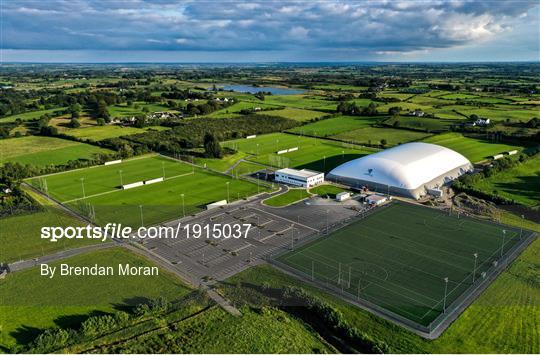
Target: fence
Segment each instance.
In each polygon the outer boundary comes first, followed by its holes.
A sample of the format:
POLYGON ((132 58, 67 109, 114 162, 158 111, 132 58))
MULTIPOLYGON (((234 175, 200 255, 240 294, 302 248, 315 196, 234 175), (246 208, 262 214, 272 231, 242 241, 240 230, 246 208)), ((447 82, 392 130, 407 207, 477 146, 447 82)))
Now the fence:
MULTIPOLYGON (((435 338, 463 312, 498 275, 530 244, 537 238, 536 233, 530 231, 516 243, 499 258, 495 257, 498 251, 493 254, 493 260, 498 262, 487 269, 484 277, 479 277, 453 301, 446 307, 446 311, 439 314, 429 325, 425 326, 378 305, 367 299, 367 295, 355 296, 341 288, 337 287, 335 281, 327 277, 315 278, 298 269, 276 260, 281 256, 295 249, 327 237, 337 230, 365 218, 375 212, 393 204, 389 203, 378 207, 365 210, 358 215, 340 221, 329 226, 326 233, 314 232, 304 237, 296 244, 290 247, 283 246, 267 256, 267 261, 283 271, 296 276, 308 283, 326 290, 332 294, 360 307, 368 310, 413 331, 426 338, 435 338)), ((461 284, 473 275, 472 274, 467 277, 459 283, 461 284)))

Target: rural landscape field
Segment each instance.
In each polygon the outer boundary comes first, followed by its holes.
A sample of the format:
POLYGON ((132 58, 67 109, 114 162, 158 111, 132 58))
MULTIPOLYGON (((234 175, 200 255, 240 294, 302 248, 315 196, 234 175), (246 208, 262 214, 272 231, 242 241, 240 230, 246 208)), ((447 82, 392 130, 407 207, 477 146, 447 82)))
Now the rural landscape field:
POLYGON ((201 1, 59 1, 0 0, 2 29, 0 57, 0 353, 242 353, 406 353, 540 354, 540 46, 538 3, 531 1, 378 2, 364 1, 201 1))

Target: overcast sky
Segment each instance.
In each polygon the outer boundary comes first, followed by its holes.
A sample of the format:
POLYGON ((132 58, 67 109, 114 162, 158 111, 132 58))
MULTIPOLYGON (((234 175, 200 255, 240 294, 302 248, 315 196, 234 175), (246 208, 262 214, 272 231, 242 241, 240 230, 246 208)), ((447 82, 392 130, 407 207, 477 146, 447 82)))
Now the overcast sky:
POLYGON ((89 0, 1 0, 1 61, 64 62, 263 62, 286 61, 502 61, 540 60, 540 6, 538 1, 263 1, 249 1, 89 0))

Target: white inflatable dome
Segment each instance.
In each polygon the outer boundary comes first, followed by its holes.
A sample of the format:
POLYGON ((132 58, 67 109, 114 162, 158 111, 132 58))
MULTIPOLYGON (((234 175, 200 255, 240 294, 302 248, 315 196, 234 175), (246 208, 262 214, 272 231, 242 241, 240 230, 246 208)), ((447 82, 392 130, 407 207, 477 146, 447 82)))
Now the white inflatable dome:
POLYGON ((438 187, 473 169, 470 161, 460 154, 448 148, 428 143, 415 142, 404 144, 345 163, 335 168, 327 175, 327 179, 355 187, 366 186, 384 192, 391 189, 391 192, 417 198, 425 194, 427 189, 438 187))

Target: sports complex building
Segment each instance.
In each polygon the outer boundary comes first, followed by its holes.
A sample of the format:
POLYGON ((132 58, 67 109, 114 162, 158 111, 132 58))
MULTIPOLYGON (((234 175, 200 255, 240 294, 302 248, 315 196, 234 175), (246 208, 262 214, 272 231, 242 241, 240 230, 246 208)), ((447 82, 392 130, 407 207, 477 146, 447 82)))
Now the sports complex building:
POLYGON ((373 154, 347 162, 335 168, 325 177, 328 180, 358 188, 365 186, 372 190, 410 197, 417 199, 427 194, 430 190, 435 189, 452 180, 472 170, 473 166, 468 159, 453 150, 433 144, 415 142, 401 145, 373 154))

